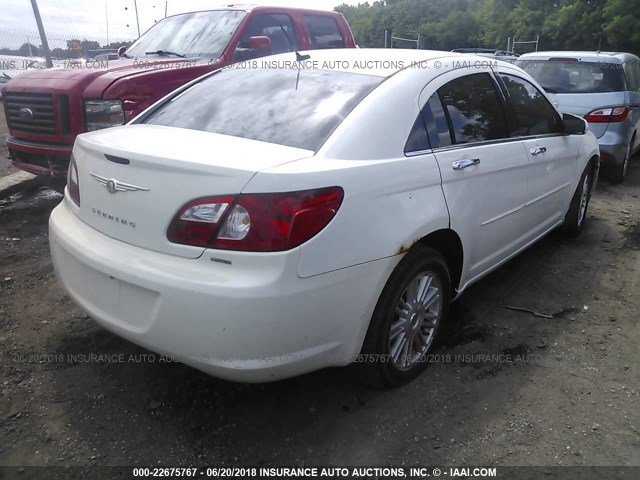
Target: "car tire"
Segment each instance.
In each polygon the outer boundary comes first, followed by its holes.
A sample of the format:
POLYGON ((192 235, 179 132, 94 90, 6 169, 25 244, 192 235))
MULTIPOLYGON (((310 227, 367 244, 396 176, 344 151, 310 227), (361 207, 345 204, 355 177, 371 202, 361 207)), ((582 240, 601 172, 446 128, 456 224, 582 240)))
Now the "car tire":
POLYGON ((629 143, 625 157, 621 165, 615 167, 612 173, 611 181, 617 184, 623 182, 626 176, 631 158, 632 154, 632 145, 634 144, 635 138, 629 143))
POLYGON ((448 316, 451 297, 451 284, 449 270, 444 259, 436 250, 417 244, 408 252, 395 269, 387 282, 377 303, 360 355, 355 364, 355 369, 360 380, 371 386, 379 388, 392 388, 406 384, 423 372, 428 363, 428 354, 432 349, 441 326, 448 316))
POLYGON ((569 237, 577 237, 581 232, 585 223, 591 194, 591 190, 594 177, 593 168, 589 164, 581 177, 580 181, 572 199, 570 206, 562 226, 562 232, 569 237))

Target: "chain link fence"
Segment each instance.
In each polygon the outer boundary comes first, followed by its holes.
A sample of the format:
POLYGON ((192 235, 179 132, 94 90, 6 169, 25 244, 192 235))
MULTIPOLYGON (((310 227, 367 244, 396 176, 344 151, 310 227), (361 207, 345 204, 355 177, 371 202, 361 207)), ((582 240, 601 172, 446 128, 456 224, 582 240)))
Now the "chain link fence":
MULTIPOLYGON (((44 53, 38 32, 21 29, 14 29, 0 28, 0 85, 16 75, 27 70, 39 68, 46 68, 44 53)), ((129 46, 134 40, 123 38, 90 37, 59 33, 48 33, 47 38, 53 61, 54 67, 62 67, 74 62, 92 59, 106 59, 110 54, 114 54, 120 46, 129 46)))

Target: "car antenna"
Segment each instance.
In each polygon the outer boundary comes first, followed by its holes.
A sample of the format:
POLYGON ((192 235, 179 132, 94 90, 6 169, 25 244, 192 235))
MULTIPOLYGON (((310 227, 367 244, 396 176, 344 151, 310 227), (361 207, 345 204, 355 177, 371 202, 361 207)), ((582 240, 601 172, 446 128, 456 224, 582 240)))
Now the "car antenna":
POLYGON ((301 54, 297 49, 294 43, 291 38, 282 24, 279 25, 279 26, 287 39, 291 47, 294 51, 296 55, 296 60, 298 64, 298 69, 296 81, 296 90, 298 90, 300 76, 301 70, 301 62, 308 60, 312 57, 307 54, 305 55, 301 54))

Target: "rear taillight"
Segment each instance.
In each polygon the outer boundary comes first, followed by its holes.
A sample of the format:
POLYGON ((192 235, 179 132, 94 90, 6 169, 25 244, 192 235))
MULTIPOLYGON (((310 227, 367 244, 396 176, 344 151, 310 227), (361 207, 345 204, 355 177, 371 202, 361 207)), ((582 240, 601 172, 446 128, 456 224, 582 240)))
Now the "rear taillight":
POLYGON ((217 231, 221 222, 224 218, 229 206, 236 200, 235 196, 228 197, 218 197, 204 198, 193 201, 184 206, 174 218, 169 228, 167 236, 170 242, 196 246, 209 246, 217 231))
POLYGON ((70 197, 73 201, 79 208, 80 202, 79 177, 76 163, 74 158, 72 154, 70 161, 68 170, 67 185, 67 190, 70 197))
POLYGON ((286 193, 250 194, 204 198, 192 201, 182 207, 174 218, 168 230, 167 237, 173 243, 226 250, 265 252, 285 251, 295 247, 309 240, 327 226, 338 210, 342 202, 344 193, 340 186, 320 189, 286 193))
POLYGON ((579 58, 567 57, 552 57, 547 60, 553 62, 573 63, 579 62, 579 58))
POLYGON ((630 111, 630 107, 609 107, 607 108, 601 108, 593 111, 584 117, 588 122, 595 123, 610 123, 621 122, 626 120, 630 111))

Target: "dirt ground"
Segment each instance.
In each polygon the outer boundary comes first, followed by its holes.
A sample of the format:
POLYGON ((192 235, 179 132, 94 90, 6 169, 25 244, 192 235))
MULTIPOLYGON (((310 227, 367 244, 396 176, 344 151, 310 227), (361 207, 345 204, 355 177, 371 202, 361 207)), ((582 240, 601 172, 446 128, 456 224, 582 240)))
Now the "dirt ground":
POLYGON ((60 197, 42 192, 34 197, 15 198, 0 205, 0 465, 318 465, 545 465, 640 466, 640 325, 640 160, 634 159, 627 182, 617 187, 602 179, 591 205, 589 222, 582 236, 574 241, 552 234, 465 293, 455 305, 435 361, 419 379, 400 389, 388 391, 369 390, 353 380, 348 369, 327 370, 272 385, 239 385, 218 380, 178 363, 161 363, 150 353, 100 328, 71 302, 54 277, 47 242, 47 219, 60 197), (508 304, 555 315, 549 320, 502 308, 508 304), (125 361, 112 360, 121 353, 125 361))
POLYGON ((11 162, 7 158, 8 151, 6 145, 6 138, 8 134, 8 130, 6 122, 4 109, 0 104, 0 177, 7 175, 16 171, 18 171, 11 166, 11 162))

